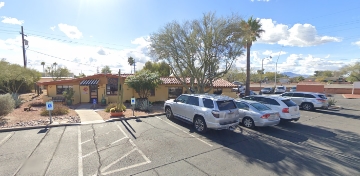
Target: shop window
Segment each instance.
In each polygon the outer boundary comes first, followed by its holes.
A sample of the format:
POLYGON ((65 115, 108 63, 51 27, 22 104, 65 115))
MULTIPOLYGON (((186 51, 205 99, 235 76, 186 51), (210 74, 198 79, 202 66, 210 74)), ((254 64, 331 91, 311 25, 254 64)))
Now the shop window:
POLYGON ((213 94, 220 95, 222 94, 222 89, 216 88, 213 89, 213 94))
POLYGON ((64 91, 66 91, 73 88, 72 86, 66 85, 57 85, 56 88, 56 94, 58 95, 62 95, 64 91))
POLYGON ((108 78, 108 84, 106 86, 106 94, 109 95, 117 95, 118 93, 118 78, 108 78))
POLYGON ((181 87, 172 87, 168 88, 168 98, 171 99, 177 98, 178 96, 182 94, 183 90, 183 88, 181 87))

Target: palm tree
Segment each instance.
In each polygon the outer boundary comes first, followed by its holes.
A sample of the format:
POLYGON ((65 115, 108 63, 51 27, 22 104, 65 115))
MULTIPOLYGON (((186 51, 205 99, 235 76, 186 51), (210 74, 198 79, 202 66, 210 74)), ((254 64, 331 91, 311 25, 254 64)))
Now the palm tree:
POLYGON ((261 28, 262 26, 259 19, 255 19, 252 17, 250 17, 247 21, 243 20, 242 20, 240 24, 241 32, 244 37, 243 38, 243 42, 244 46, 247 50, 247 55, 246 53, 247 59, 247 65, 246 76, 247 74, 246 81, 246 87, 245 94, 246 96, 250 94, 250 50, 253 42, 254 42, 259 38, 261 33, 266 32, 261 28))
POLYGON ((56 72, 56 69, 57 63, 55 62, 54 61, 53 65, 55 68, 54 72, 55 70, 56 72))
POLYGON ((45 62, 41 62, 41 64, 43 67, 43 74, 45 77, 45 70, 44 65, 45 67, 45 62))
POLYGON ((135 73, 135 67, 134 63, 135 65, 135 60, 130 56, 128 59, 128 63, 130 66, 134 65, 134 75, 135 73))

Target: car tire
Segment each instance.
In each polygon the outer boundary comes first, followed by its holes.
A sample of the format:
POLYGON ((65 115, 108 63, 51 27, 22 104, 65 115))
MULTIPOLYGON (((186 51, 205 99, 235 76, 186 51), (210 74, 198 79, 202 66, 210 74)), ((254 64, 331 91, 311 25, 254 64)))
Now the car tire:
POLYGON ((193 124, 196 131, 200 133, 205 133, 207 130, 207 126, 205 120, 204 121, 203 117, 198 116, 196 117, 195 118, 193 124))
POLYGON ((255 126, 254 121, 249 117, 245 117, 242 121, 243 126, 247 128, 254 128, 255 126))
POLYGON ((166 107, 165 109, 165 113, 167 118, 170 119, 174 117, 173 113, 170 107, 166 107))
POLYGON ((314 106, 310 103, 303 103, 301 107, 302 107, 303 110, 310 111, 314 109, 314 106))

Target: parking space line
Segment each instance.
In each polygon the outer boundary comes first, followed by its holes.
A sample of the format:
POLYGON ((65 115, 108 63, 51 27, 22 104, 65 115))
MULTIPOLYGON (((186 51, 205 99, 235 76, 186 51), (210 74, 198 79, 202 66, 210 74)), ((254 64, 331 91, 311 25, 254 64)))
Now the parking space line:
POLYGON ((165 121, 162 119, 158 117, 155 117, 158 119, 164 122, 177 129, 185 133, 198 140, 202 142, 211 147, 214 146, 201 139, 197 137, 196 137, 193 135, 189 133, 174 125, 166 121, 165 121))
MULTIPOLYGON (((120 139, 111 143, 106 146, 99 149, 97 150, 100 151, 104 150, 110 147, 118 142, 119 142, 124 139, 127 139, 127 137, 124 137, 120 139)), ((95 153, 98 151, 96 150, 94 151, 89 153, 81 157, 84 158, 90 156, 90 155, 95 153)))
POLYGON ((8 134, 5 138, 0 141, 0 146, 8 140, 14 133, 9 133, 11 134, 8 134))
POLYGON ((90 139, 88 140, 87 140, 83 142, 80 143, 82 144, 86 143, 92 140, 90 139))
POLYGON ((79 176, 83 176, 83 168, 82 153, 81 138, 81 133, 80 126, 78 126, 78 174, 79 176))

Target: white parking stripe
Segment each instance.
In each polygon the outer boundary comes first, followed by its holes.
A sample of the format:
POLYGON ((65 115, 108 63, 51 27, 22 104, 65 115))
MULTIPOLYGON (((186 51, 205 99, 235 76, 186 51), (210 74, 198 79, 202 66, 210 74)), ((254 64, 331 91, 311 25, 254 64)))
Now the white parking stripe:
POLYGON ((196 137, 193 135, 189 133, 174 125, 166 121, 165 121, 162 119, 158 117, 155 117, 162 121, 168 124, 181 131, 185 133, 198 140, 206 144, 211 147, 214 146, 201 139, 196 137))
POLYGON ((83 176, 83 168, 82 153, 81 138, 81 133, 80 126, 78 126, 78 174, 79 176, 83 176))
POLYGON ((92 140, 90 139, 81 143, 82 144, 86 143, 92 140))
POLYGON ((0 146, 11 137, 13 133, 11 133, 7 135, 4 139, 0 141, 0 146))
MULTIPOLYGON (((127 139, 127 137, 124 137, 120 139, 111 143, 106 146, 99 149, 97 150, 100 151, 101 151, 108 148, 112 145, 113 145, 118 142, 119 142, 124 139, 127 139)), ((84 158, 90 156, 92 154, 96 153, 97 151, 96 150, 94 151, 89 153, 81 157, 83 157, 84 158)))

